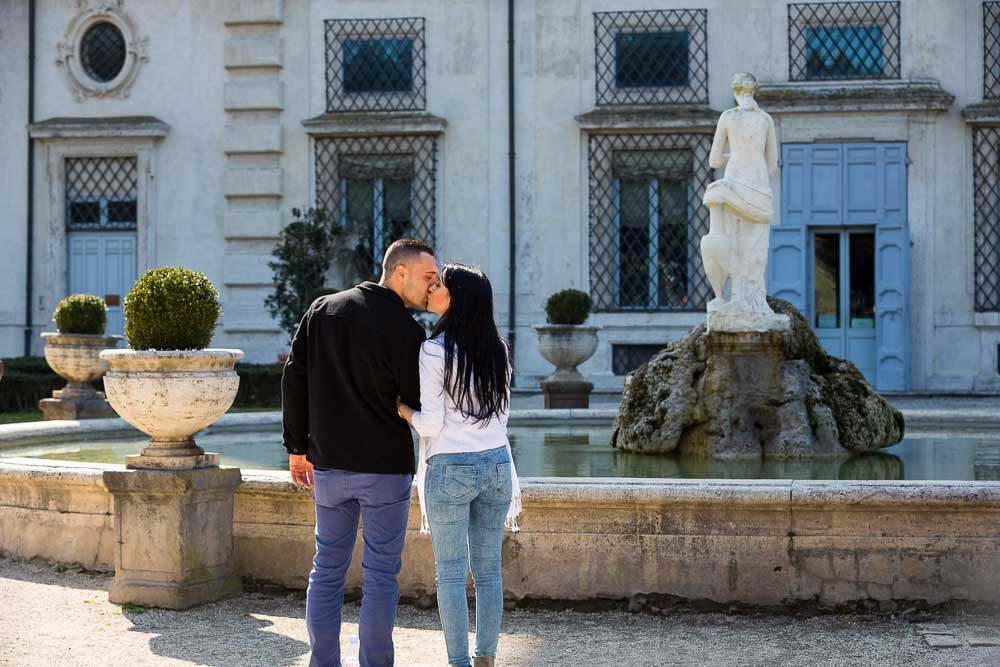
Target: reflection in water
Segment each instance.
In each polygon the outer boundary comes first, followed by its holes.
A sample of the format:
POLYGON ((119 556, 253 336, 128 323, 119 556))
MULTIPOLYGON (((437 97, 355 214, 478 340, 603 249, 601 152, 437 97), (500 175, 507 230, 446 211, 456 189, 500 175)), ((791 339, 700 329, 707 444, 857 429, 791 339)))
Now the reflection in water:
POLYGON ((881 452, 873 452, 865 454, 854 456, 844 461, 839 470, 838 479, 845 480, 900 480, 905 479, 905 463, 895 455, 881 452))
MULTIPOLYGON (((777 461, 769 460, 712 461, 624 451, 610 447, 610 429, 585 427, 518 427, 508 429, 519 474, 524 477, 596 477, 753 479, 931 480, 1000 480, 1000 433, 983 432, 978 438, 963 434, 952 436, 910 437, 894 447, 879 452, 834 459, 777 461)), ((212 431, 199 435, 197 442, 207 450, 220 453, 223 464, 248 469, 287 470, 287 459, 278 430, 248 432, 212 431)), ((58 460, 104 463, 121 463, 126 455, 137 453, 146 445, 146 438, 131 437, 125 438, 25 446, 0 450, 0 456, 27 456, 58 460)))
POLYGON ((973 467, 975 479, 985 481, 1000 481, 1000 447, 991 446, 987 443, 980 443, 976 448, 973 459, 973 467))

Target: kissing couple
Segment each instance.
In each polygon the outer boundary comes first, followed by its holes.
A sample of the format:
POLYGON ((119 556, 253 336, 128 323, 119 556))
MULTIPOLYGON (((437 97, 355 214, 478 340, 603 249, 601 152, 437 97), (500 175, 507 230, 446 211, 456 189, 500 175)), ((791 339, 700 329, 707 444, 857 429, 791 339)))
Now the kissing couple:
POLYGON ((487 277, 475 267, 449 263, 439 271, 432 246, 415 239, 399 239, 384 254, 381 279, 314 300, 298 325, 282 375, 283 439, 293 483, 314 489, 316 552, 308 583, 306 617, 311 649, 311 667, 339 667, 342 608, 345 584, 361 517, 363 542, 363 592, 359 625, 360 667, 388 667, 394 664, 393 629, 400 595, 399 578, 415 473, 423 533, 429 531, 435 558, 438 607, 450 665, 457 667, 493 667, 503 612, 501 549, 505 525, 516 532, 521 505, 519 485, 506 433, 512 370, 507 348, 494 322, 492 287, 487 277), (466 577, 471 565, 476 597, 476 647, 474 664, 469 657, 466 577), (428 310, 440 316, 430 339, 406 309, 428 310), (420 437, 418 463, 414 466, 411 424, 420 437))

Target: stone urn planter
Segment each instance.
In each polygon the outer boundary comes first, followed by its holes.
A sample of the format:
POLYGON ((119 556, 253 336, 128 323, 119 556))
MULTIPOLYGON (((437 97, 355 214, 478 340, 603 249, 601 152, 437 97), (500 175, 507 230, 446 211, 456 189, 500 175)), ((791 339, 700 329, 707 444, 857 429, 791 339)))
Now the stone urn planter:
POLYGON ((588 295, 576 290, 564 290, 553 295, 546 303, 546 312, 550 324, 535 326, 538 351, 548 361, 556 367, 554 373, 541 383, 544 395, 546 409, 559 408, 589 408, 589 394, 593 388, 592 383, 586 381, 577 369, 578 365, 584 363, 595 353, 598 343, 598 327, 581 325, 589 314, 592 304, 588 295))
POLYGON ((109 366, 104 382, 108 400, 122 418, 150 437, 150 443, 140 455, 126 456, 125 467, 143 469, 188 469, 219 466, 218 454, 207 453, 195 443, 194 434, 213 423, 231 407, 239 387, 239 379, 234 364, 243 357, 243 351, 232 349, 206 349, 175 351, 137 350, 105 350, 100 356, 109 366))
POLYGON ((244 356, 242 350, 208 349, 222 310, 215 287, 205 275, 179 266, 151 269, 141 276, 125 298, 126 334, 131 350, 107 350, 100 356, 110 366, 104 380, 108 400, 125 420, 151 437, 142 453, 125 457, 125 470, 105 470, 102 475, 105 486, 114 498, 115 532, 115 578, 108 597, 113 602, 179 609, 238 595, 242 586, 235 572, 232 528, 235 490, 242 480, 239 468, 219 467, 219 454, 206 452, 195 443, 194 434, 216 421, 232 406, 240 383, 234 364, 244 356))
POLYGON ((39 406, 47 419, 81 419, 111 417, 113 412, 104 394, 94 389, 91 383, 105 375, 109 365, 99 356, 104 350, 117 347, 123 336, 109 336, 93 334, 70 334, 46 332, 40 335, 45 340, 44 356, 49 366, 61 377, 67 381, 67 387, 53 392, 52 398, 41 399, 39 406))

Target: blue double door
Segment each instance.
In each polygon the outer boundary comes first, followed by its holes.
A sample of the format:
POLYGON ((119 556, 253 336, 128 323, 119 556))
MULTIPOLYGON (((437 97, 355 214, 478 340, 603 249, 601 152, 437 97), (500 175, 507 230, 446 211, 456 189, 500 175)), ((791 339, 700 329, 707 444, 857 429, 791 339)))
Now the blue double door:
POLYGON ((906 144, 897 143, 785 144, 782 148, 782 203, 780 224, 772 228, 768 277, 769 293, 788 300, 806 316, 825 349, 834 356, 851 360, 875 387, 883 391, 903 391, 910 388, 909 274, 909 246, 906 216, 906 144))
POLYGON ((67 235, 70 294, 81 293, 95 294, 105 300, 107 308, 106 335, 124 335, 123 298, 137 278, 136 232, 121 232, 99 231, 94 232, 72 232, 67 235))

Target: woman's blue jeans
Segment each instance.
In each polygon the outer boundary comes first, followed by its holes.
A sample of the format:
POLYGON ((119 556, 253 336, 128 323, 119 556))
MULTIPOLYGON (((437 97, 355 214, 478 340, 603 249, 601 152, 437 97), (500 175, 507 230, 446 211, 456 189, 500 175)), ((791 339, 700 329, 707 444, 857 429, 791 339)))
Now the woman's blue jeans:
POLYGON ((476 592, 476 657, 495 656, 500 632, 503 609, 501 553, 505 520, 511 500, 510 458, 506 446, 481 452, 436 455, 429 458, 425 483, 427 512, 436 564, 438 609, 445 635, 449 664, 465 667, 471 664, 468 647, 468 607, 466 595, 466 580, 470 565, 476 592))

